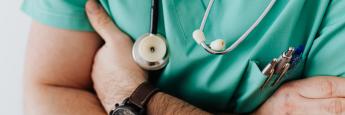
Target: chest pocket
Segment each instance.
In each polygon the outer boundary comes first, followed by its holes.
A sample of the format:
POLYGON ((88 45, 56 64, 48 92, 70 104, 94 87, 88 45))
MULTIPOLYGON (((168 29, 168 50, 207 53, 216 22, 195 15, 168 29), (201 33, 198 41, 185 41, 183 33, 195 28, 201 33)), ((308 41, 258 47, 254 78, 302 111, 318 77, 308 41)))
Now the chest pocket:
MULTIPOLYGON (((267 78, 268 77, 261 73, 263 69, 258 66, 258 62, 253 60, 249 61, 248 68, 247 66, 246 73, 243 79, 240 84, 237 91, 234 96, 233 100, 235 100, 233 104, 235 110, 233 111, 250 112, 254 110, 274 93, 274 91, 278 89, 282 84, 292 80, 300 79, 302 77, 305 61, 302 59, 286 73, 284 77, 277 84, 273 86, 267 85, 265 88, 261 89, 267 78)), ((277 74, 275 77, 278 78, 277 74)))

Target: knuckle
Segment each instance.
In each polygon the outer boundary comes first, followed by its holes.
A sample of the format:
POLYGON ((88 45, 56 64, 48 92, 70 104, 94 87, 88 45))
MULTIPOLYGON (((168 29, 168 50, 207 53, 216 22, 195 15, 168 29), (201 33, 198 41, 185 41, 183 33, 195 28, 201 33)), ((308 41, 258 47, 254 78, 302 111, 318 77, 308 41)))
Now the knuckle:
POLYGON ((283 84, 285 85, 281 86, 281 88, 279 89, 284 90, 293 90, 295 88, 295 84, 291 82, 292 83, 283 84))
POLYGON ((288 95, 286 94, 290 94, 289 93, 292 89, 290 85, 286 84, 282 86, 275 92, 274 96, 278 97, 282 97, 288 95))
POLYGON ((280 96, 284 94, 285 92, 286 94, 286 88, 284 87, 279 88, 275 93, 275 96, 280 96))
POLYGON ((113 22, 111 20, 110 18, 111 17, 109 17, 105 14, 100 14, 100 16, 99 14, 97 18, 96 16, 95 25, 98 26, 102 27, 107 25, 113 22))
POLYGON ((294 87, 295 87, 293 83, 289 83, 282 85, 276 92, 273 96, 277 99, 277 107, 280 108, 280 112, 287 115, 292 114, 293 110, 298 109, 296 101, 297 102, 298 102, 296 94, 294 91, 294 87))
POLYGON ((340 99, 332 99, 325 107, 326 110, 330 113, 336 115, 344 114, 345 110, 345 106, 342 100, 340 99))
POLYGON ((332 80, 326 79, 322 80, 321 80, 319 85, 320 87, 320 91, 324 92, 326 96, 333 96, 334 94, 334 86, 335 88, 334 84, 335 85, 332 80))
POLYGON ((294 110, 296 107, 295 102, 294 104, 291 96, 288 92, 286 94, 285 92, 282 96, 282 103, 281 107, 282 106, 281 108, 284 108, 282 112, 284 112, 286 114, 290 114, 290 112, 294 110))

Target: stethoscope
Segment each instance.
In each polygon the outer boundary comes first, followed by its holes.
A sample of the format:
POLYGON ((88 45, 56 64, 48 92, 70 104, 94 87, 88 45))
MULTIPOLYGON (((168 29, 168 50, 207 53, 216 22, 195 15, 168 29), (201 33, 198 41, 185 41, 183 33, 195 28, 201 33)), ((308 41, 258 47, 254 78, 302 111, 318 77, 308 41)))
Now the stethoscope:
POLYGON ((142 36, 134 43, 132 51, 132 55, 135 62, 142 68, 146 70, 158 70, 163 68, 167 64, 169 59, 168 52, 167 53, 168 47, 165 38, 157 33, 158 29, 159 8, 159 0, 152 0, 151 9, 151 19, 150 32, 145 34, 142 36))
MULTIPOLYGON (((168 51, 168 46, 164 37, 157 34, 158 23, 159 5, 159 0, 152 0, 151 9, 151 19, 150 32, 140 37, 134 44, 132 54, 133 52, 133 57, 136 63, 141 67, 146 70, 157 70, 161 69, 165 67, 169 60, 168 51)), ((206 38, 204 32, 205 25, 214 2, 214 0, 210 0, 210 1, 204 14, 200 27, 193 32, 193 38, 197 44, 202 46, 205 50, 211 54, 223 55, 232 51, 240 45, 248 36, 259 24, 265 18, 276 2, 276 0, 272 0, 259 17, 249 28, 244 34, 243 34, 229 47, 225 49, 225 43, 223 39, 216 39, 209 44, 205 42, 206 38)))

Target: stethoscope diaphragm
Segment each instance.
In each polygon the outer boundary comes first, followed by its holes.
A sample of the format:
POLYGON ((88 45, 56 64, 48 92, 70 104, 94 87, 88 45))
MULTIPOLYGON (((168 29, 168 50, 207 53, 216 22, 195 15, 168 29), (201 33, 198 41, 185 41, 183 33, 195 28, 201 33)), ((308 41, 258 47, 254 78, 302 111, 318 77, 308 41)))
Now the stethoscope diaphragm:
POLYGON ((146 70, 159 70, 165 67, 169 59, 168 52, 168 47, 166 41, 163 36, 152 34, 145 34, 145 35, 141 37, 135 42, 132 50, 132 54, 135 62, 141 67, 146 70))

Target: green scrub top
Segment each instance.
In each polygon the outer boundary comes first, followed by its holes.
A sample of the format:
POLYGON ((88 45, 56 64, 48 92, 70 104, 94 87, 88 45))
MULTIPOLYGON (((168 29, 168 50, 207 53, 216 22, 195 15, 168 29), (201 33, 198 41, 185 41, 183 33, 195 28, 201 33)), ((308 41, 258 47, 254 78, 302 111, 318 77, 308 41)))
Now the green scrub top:
MULTIPOLYGON (((291 47, 305 46, 305 50, 298 64, 290 69, 280 84, 292 80, 315 76, 345 76, 345 30, 345 0, 278 0, 267 16, 239 47, 225 55, 211 55, 195 43, 192 38, 192 32, 199 27, 204 13, 209 0, 161 0, 160 7, 159 26, 158 30, 160 34, 166 37, 169 46, 170 60, 167 66, 161 73, 151 77, 157 79, 157 85, 161 90, 184 100, 200 108, 213 112, 232 112, 241 113, 252 112, 274 93, 278 86, 259 90, 266 78, 261 72, 265 65, 291 47)), ((241 36, 255 21, 269 4, 270 0, 215 0, 204 30, 207 38, 207 42, 220 38, 224 39, 227 44, 231 44, 241 36)), ((65 29, 83 31, 93 31, 86 16, 84 7, 86 0, 25 0, 21 9, 35 20, 54 27, 65 29)), ((135 40, 149 31, 150 19, 150 8, 151 0, 100 0, 102 5, 120 28, 135 40)))

